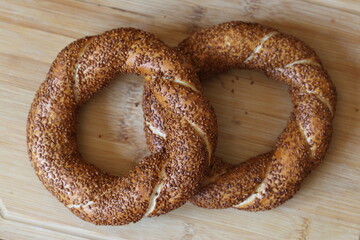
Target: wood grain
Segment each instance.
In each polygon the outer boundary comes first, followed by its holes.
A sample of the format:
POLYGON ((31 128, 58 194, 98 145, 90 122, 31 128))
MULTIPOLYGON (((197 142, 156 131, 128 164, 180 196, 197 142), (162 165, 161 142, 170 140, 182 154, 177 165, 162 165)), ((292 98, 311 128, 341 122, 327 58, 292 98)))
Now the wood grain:
MULTIPOLYGON (((38 1, 2 0, 0 4, 0 159, 0 239, 347 239, 359 240, 360 232, 360 80, 360 1, 336 0, 279 1, 271 0, 237 1, 233 0, 217 1, 168 1, 62 0, 38 1), (28 111, 37 88, 44 79, 52 61, 60 50, 73 40, 88 35, 97 34, 112 28, 132 26, 152 32, 172 47, 196 29, 231 20, 255 21, 272 26, 302 39, 316 50, 337 87, 338 101, 333 140, 324 163, 307 178, 300 191, 294 198, 275 210, 256 213, 241 212, 233 209, 221 210, 206 210, 188 204, 164 216, 144 219, 138 223, 120 227, 98 227, 82 221, 70 213, 45 189, 37 178, 27 159, 25 128, 28 111)), ((277 136, 285 125, 292 107, 285 86, 253 71, 232 70, 216 76, 204 83, 204 89, 215 109, 218 117, 220 135, 217 154, 235 164, 272 148, 277 136)), ((118 175, 126 174, 147 151, 142 129, 141 94, 143 81, 141 77, 129 75, 117 77, 109 87, 98 94, 80 111, 78 134, 81 151, 87 161, 95 164, 105 171, 118 175)))

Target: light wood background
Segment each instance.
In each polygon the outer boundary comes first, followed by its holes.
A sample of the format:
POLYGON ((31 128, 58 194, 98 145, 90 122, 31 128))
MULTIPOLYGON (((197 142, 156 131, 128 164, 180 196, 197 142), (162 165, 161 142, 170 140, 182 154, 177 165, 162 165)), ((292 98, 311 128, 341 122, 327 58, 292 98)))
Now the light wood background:
MULTIPOLYGON (((310 0, 304 1, 246 0, 173 1, 59 0, 0 0, 0 7, 0 216, 0 239, 266 239, 360 239, 360 20, 360 0, 310 0), (88 35, 98 34, 108 29, 131 26, 150 31, 167 43, 173 46, 197 29, 231 20, 254 21, 269 25, 296 36, 308 43, 316 50, 336 85, 338 92, 338 101, 333 140, 325 161, 304 182, 301 190, 294 198, 278 208, 267 212, 251 213, 231 209, 223 210, 206 210, 188 204, 166 215, 156 218, 146 218, 135 224, 115 227, 94 226, 75 217, 44 188, 31 167, 27 157, 25 128, 28 111, 39 84, 43 81, 51 63, 59 51, 73 40, 88 35)), ((234 70, 218 75, 204 84, 204 88, 217 113, 220 132, 217 154, 234 163, 239 163, 254 155, 270 150, 286 122, 292 107, 285 86, 257 72, 234 70)), ((143 131, 141 105, 142 77, 122 76, 91 100, 79 113, 79 139, 82 153, 86 160, 113 174, 121 175, 127 173, 139 158, 147 154, 143 131)))

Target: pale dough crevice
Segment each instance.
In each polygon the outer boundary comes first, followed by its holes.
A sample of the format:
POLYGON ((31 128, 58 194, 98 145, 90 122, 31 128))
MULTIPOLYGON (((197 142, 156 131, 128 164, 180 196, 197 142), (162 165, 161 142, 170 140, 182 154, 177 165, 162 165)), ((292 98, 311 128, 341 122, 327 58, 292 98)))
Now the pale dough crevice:
POLYGON ((177 78, 176 78, 172 81, 174 82, 186 87, 187 87, 198 93, 199 91, 193 84, 183 81, 177 78))
POLYGON ((73 84, 73 90, 75 102, 78 103, 79 99, 79 94, 78 90, 79 86, 78 73, 80 66, 79 61, 87 49, 88 47, 91 43, 92 42, 90 38, 87 43, 86 42, 80 51, 77 59, 75 65, 73 79, 74 83, 73 84))
POLYGON ((75 208, 86 207, 94 203, 93 201, 89 201, 89 202, 85 204, 81 204, 75 205, 76 204, 72 205, 65 205, 69 208, 75 208))
POLYGON ((244 63, 246 63, 250 61, 254 56, 254 55, 260 51, 264 43, 270 38, 278 34, 280 32, 274 31, 266 35, 260 40, 260 44, 256 47, 255 47, 253 51, 249 56, 249 57, 245 59, 244 63))
POLYGON ((151 214, 154 210, 156 206, 156 201, 159 196, 161 191, 164 186, 164 184, 163 180, 166 176, 166 174, 165 170, 166 164, 164 164, 160 173, 159 179, 160 177, 160 179, 156 186, 155 186, 151 195, 150 198, 149 204, 147 210, 144 215, 145 216, 147 216, 151 214))
POLYGON ((157 128, 154 127, 151 123, 147 121, 145 124, 147 125, 145 126, 148 126, 152 133, 156 135, 162 137, 160 138, 166 139, 167 136, 166 133, 163 132, 157 128))

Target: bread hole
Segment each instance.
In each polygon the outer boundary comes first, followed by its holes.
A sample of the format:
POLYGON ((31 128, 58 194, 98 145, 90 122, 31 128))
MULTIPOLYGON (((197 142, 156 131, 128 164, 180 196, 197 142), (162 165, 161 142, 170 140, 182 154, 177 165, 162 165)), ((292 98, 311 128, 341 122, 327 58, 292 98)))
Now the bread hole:
POLYGON ((205 93, 215 110, 217 117, 219 129, 219 133, 218 146, 215 155, 221 157, 227 162, 236 164, 244 161, 251 157, 268 151, 274 148, 277 138, 285 127, 290 115, 292 108, 291 98, 287 91, 287 86, 284 84, 267 77, 261 72, 246 70, 231 70, 211 77, 202 81, 202 83, 205 93))
POLYGON ((109 86, 103 89, 88 101, 80 110, 78 116, 78 137, 79 149, 85 161, 95 165, 105 172, 118 176, 122 176, 128 173, 140 159, 150 154, 146 146, 145 134, 143 130, 143 114, 141 104, 142 95, 144 80, 143 76, 129 75, 120 75, 110 82, 109 86))

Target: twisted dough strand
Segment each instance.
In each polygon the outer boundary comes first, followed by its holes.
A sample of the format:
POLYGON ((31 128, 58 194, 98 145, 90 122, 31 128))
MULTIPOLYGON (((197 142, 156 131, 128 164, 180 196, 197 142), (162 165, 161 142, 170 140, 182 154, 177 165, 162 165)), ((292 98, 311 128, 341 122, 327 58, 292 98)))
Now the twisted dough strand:
MULTIPOLYGON (((110 30, 101 35, 83 38, 72 43, 60 52, 50 69, 45 81, 37 92, 29 113, 27 128, 28 153, 33 167, 45 187, 76 215, 85 220, 95 224, 110 225, 120 225, 138 221, 144 216, 156 216, 172 210, 182 205, 195 193, 204 174, 216 142, 216 124, 214 112, 202 93, 200 84, 195 73, 183 59, 149 33, 130 28, 110 30), (127 175, 123 177, 112 176, 102 172, 94 166, 83 161, 77 147, 76 134, 76 115, 79 108, 99 90, 106 86, 115 75, 119 74, 132 73, 144 75, 146 79, 146 85, 164 110, 160 115, 166 128, 162 133, 166 136, 163 146, 158 152, 145 158, 127 175)), ((149 126, 157 126, 153 123, 149 122, 149 126)))
MULTIPOLYGON (((274 150, 266 154, 262 154, 236 166, 230 165, 215 157, 212 168, 203 184, 203 188, 190 200, 196 205, 207 208, 225 208, 232 207, 252 211, 270 209, 278 206, 293 196, 299 188, 302 181, 321 161, 325 155, 331 138, 332 130, 332 120, 335 112, 336 94, 335 88, 315 52, 301 41, 291 36, 284 34, 273 28, 254 23, 236 22, 229 22, 196 32, 179 44, 178 50, 184 53, 191 61, 200 75, 211 73, 217 73, 232 68, 256 69, 262 71, 268 76, 283 82, 288 85, 294 107, 287 125, 279 137, 274 150)), ((155 131, 146 130, 148 143, 153 151, 157 151, 162 143, 155 131)), ((161 107, 150 93, 144 92, 144 101, 153 101, 153 113, 162 112, 161 107)), ((149 116, 145 114, 145 121, 150 118, 156 118, 158 122, 157 127, 162 130, 161 118, 157 116, 149 116)))

